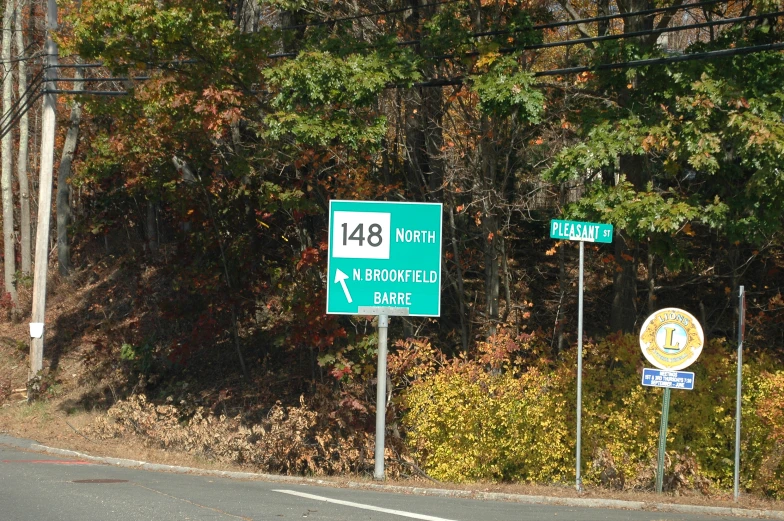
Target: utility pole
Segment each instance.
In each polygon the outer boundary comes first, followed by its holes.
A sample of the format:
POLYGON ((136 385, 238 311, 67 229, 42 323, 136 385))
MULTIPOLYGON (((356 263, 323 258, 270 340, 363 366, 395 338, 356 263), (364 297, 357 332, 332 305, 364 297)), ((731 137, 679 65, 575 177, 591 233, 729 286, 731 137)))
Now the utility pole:
POLYGON ((56 95, 52 92, 56 87, 58 56, 58 47, 52 35, 57 28, 57 0, 47 0, 46 26, 47 30, 46 45, 46 70, 45 75, 47 92, 44 96, 43 107, 39 187, 38 221, 36 238, 32 314, 30 328, 31 337, 30 370, 29 379, 35 378, 43 367, 44 331, 50 228, 56 119, 56 95))

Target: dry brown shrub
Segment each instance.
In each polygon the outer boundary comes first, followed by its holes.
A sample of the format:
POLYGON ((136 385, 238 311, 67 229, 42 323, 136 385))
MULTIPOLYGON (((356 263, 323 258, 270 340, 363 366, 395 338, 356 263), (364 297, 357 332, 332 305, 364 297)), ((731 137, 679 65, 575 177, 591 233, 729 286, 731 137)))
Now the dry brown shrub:
MULTIPOLYGON (((120 438, 126 436, 139 436, 151 445, 203 456, 220 462, 244 465, 265 472, 288 474, 326 475, 370 473, 373 469, 374 436, 362 429, 353 428, 344 411, 323 411, 309 406, 302 397, 299 406, 284 406, 279 402, 270 408, 265 418, 260 422, 250 424, 241 417, 216 416, 203 407, 195 407, 184 400, 176 405, 171 402, 160 405, 153 404, 143 395, 134 395, 115 404, 89 428, 89 433, 101 439, 120 438)), ((399 456, 403 444, 393 437, 386 444, 386 468, 388 477, 399 477, 406 464, 399 456)), ((326 405, 327 399, 314 405, 326 405)))

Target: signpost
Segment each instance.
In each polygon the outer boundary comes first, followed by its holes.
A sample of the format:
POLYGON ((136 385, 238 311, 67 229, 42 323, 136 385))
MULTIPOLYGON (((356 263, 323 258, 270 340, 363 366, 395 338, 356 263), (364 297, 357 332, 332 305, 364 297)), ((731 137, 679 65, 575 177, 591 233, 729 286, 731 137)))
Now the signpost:
POLYGON ((560 220, 551 220, 550 227, 550 237, 554 239, 579 241, 579 273, 578 296, 578 354, 577 387, 576 466, 576 488, 579 492, 583 490, 581 479, 581 420, 582 398, 582 363, 583 341, 582 337, 583 329, 583 290, 584 268, 584 242, 590 242, 611 243, 613 235, 613 226, 609 224, 560 220))
POLYGON ((442 204, 436 203, 354 201, 332 200, 329 207, 328 270, 327 275, 327 314, 370 315, 378 316, 378 348, 375 459, 374 479, 384 480, 384 453, 386 394, 387 336, 389 316, 440 316, 442 220, 442 204))
POLYGON ((661 494, 663 485, 664 460, 671 388, 693 389, 694 373, 678 371, 691 365, 700 355, 704 344, 704 335, 701 326, 694 316, 684 310, 676 308, 664 308, 650 315, 643 324, 640 334, 640 345, 645 358, 662 371, 645 368, 643 372, 642 385, 664 387, 662 413, 660 427, 657 462, 656 491, 661 494))
POLYGON ((737 371, 736 392, 736 418, 735 441, 734 468, 734 501, 737 502, 739 497, 740 446, 741 426, 742 377, 742 353, 743 343, 745 339, 745 328, 746 296, 744 286, 740 285, 739 290, 738 325, 737 371))

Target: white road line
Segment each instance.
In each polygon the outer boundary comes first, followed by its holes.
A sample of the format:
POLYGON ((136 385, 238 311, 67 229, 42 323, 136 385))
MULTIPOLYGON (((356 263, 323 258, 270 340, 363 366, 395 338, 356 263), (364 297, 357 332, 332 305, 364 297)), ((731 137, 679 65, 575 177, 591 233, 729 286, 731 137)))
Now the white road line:
POLYGON ((352 507, 361 509, 387 513, 404 517, 429 521, 454 521, 448 519, 432 516, 391 509, 347 501, 339 500, 310 494, 291 490, 273 490, 276 492, 302 497, 310 499, 352 507))

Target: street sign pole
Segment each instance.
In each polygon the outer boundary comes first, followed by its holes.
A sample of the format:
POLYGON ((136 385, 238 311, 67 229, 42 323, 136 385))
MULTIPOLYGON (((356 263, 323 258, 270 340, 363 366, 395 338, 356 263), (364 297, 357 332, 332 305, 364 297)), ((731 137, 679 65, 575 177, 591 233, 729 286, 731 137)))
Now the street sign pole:
POLYGON ((663 487, 664 461, 665 457, 666 442, 671 389, 668 387, 664 389, 661 421, 660 428, 658 448, 656 486, 656 492, 661 494, 663 487))
POLYGON ((583 354, 583 292, 584 270, 584 242, 580 240, 579 247, 579 272, 578 295, 578 356, 577 379, 577 404, 576 467, 576 488, 578 492, 582 492, 583 488, 581 478, 581 423, 582 401, 582 376, 583 354))
POLYGON ((551 220, 550 225, 550 237, 559 240, 579 241, 579 272, 578 295, 578 346, 577 377, 576 432, 576 472, 575 485, 578 492, 583 492, 581 473, 582 387, 583 343, 583 301, 584 279, 584 242, 612 243, 613 226, 609 224, 561 220, 551 220))
POLYGON ((375 480, 384 480, 385 476, 384 465, 385 431, 386 400, 387 360, 387 348, 388 316, 383 314, 378 316, 378 353, 377 376, 377 386, 375 440, 375 449, 374 454, 375 458, 374 477, 375 480))
POLYGON ((734 501, 737 502, 739 497, 740 446, 741 430, 742 400, 742 350, 745 334, 745 303, 746 299, 745 295, 744 286, 739 286, 738 335, 737 362, 736 401, 735 455, 734 456, 734 501))

